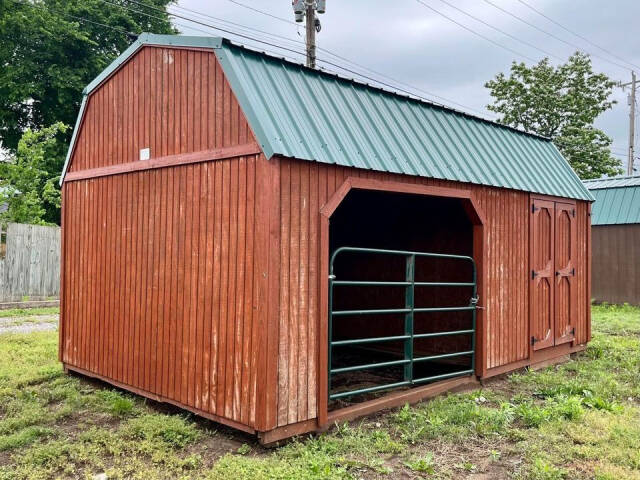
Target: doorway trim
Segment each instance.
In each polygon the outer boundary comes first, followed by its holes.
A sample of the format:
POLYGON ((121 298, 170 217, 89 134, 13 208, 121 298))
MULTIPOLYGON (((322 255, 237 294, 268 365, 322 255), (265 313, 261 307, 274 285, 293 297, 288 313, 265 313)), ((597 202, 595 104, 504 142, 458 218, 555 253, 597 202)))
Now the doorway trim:
MULTIPOLYGON (((368 190, 460 199, 466 214, 471 222, 473 230, 473 257, 476 263, 479 301, 479 305, 484 305, 486 298, 486 286, 485 275, 486 253, 485 248, 486 242, 485 215, 471 190, 432 186, 392 181, 348 177, 334 193, 320 210, 320 253, 321 257, 320 274, 320 309, 318 321, 318 356, 317 383, 318 387, 317 416, 318 429, 326 427, 329 421, 328 402, 328 309, 329 244, 330 218, 351 190, 368 190)), ((486 364, 485 345, 486 333, 485 308, 480 306, 477 312, 476 359, 475 375, 482 378, 486 372, 486 364)), ((394 397, 390 394, 376 400, 377 410, 393 406, 394 397), (389 405, 384 402, 387 397, 389 405)), ((331 421, 336 421, 341 416, 332 412, 331 421)), ((425 397, 429 395, 425 389, 425 397)))

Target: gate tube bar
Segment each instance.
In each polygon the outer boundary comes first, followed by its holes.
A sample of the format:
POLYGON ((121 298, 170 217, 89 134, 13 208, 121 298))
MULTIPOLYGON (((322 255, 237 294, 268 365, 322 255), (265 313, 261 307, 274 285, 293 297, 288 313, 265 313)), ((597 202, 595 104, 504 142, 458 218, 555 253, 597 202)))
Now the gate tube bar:
POLYGON ((330 373, 334 374, 339 373, 343 373, 358 370, 362 370, 374 368, 378 368, 388 366, 398 365, 410 363, 411 360, 403 359, 402 360, 398 360, 383 362, 368 364, 358 365, 333 369, 330 370, 330 373))
POLYGON ((452 353, 442 354, 430 356, 414 358, 413 361, 416 362, 433 360, 449 358, 473 354, 475 352, 472 350, 470 351, 456 352, 452 353))

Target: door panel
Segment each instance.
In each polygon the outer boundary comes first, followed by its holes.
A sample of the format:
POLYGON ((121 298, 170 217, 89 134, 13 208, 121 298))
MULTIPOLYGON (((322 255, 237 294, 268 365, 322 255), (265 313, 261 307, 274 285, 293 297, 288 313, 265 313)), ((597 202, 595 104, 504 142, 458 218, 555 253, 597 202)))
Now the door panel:
POLYGON ((555 237, 555 215, 554 202, 532 198, 531 203, 530 232, 531 236, 530 246, 531 284, 530 290, 531 340, 534 350, 553 346, 555 337, 554 307, 555 283, 554 241, 555 237))
POLYGON ((575 277, 575 263, 574 259, 575 251, 575 205, 556 202, 555 207, 555 316, 555 345, 573 341, 575 329, 572 323, 575 312, 576 302, 575 277))

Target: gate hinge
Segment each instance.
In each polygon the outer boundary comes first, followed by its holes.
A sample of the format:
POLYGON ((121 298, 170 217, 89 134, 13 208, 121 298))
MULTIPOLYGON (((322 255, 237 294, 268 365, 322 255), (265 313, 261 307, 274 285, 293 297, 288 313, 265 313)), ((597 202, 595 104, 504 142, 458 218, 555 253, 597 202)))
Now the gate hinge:
POLYGON ((532 346, 536 344, 535 343, 539 341, 540 340, 536 339, 533 335, 531 338, 531 344, 532 346))

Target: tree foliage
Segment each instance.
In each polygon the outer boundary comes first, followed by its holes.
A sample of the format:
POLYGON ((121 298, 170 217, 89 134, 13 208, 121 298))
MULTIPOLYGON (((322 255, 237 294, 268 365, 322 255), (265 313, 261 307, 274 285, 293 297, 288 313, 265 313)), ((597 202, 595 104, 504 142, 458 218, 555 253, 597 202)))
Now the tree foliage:
MULTIPOLYGON (((59 215, 52 189, 58 190, 52 179, 59 176, 63 164, 66 147, 70 139, 71 130, 60 125, 74 125, 79 109, 84 87, 132 43, 133 37, 126 32, 139 33, 145 31, 160 33, 175 33, 165 9, 173 0, 13 0, 0 0, 0 141, 3 148, 8 149, 10 160, 17 162, 38 163, 34 158, 27 160, 26 152, 17 150, 37 143, 35 136, 44 143, 46 155, 56 155, 39 163, 46 173, 38 172, 46 178, 46 188, 29 189, 27 195, 50 194, 50 198, 24 198, 18 214, 18 206, 12 207, 14 218, 27 222, 57 222, 59 215), (51 143, 60 142, 55 148, 51 143), (26 212, 35 216, 31 219, 26 212)), ((11 187, 14 195, 18 192, 26 193, 16 184, 11 187)), ((13 167, 1 166, 2 170, 15 171, 13 167)))
POLYGON ((551 138, 579 176, 584 179, 621 173, 620 162, 610 154, 611 139, 602 131, 594 127, 594 122, 599 115, 612 107, 615 102, 610 97, 615 83, 602 73, 594 73, 589 56, 577 52, 564 64, 553 67, 547 58, 530 67, 522 63, 513 63, 508 77, 502 72, 485 84, 495 102, 486 108, 500 115, 499 122, 533 133, 551 138))
POLYGON ((82 89, 133 41, 126 32, 138 33, 145 31, 160 33, 175 33, 168 16, 164 11, 171 0, 146 0, 133 2, 121 0, 0 0, 0 111, 0 137, 5 148, 15 150, 22 134, 27 128, 38 129, 60 121, 68 125, 73 125, 80 105, 82 89), (142 7, 141 2, 154 8, 142 7))
POLYGON ((60 139, 69 128, 64 124, 57 122, 51 126, 36 131, 26 130, 20 140, 15 154, 11 154, 11 160, 0 165, 0 204, 7 204, 8 210, 0 215, 0 220, 21 223, 32 223, 49 224, 56 223, 59 217, 60 199, 60 190, 56 187, 61 174, 52 177, 50 173, 59 167, 59 159, 63 154, 64 144, 60 139))

